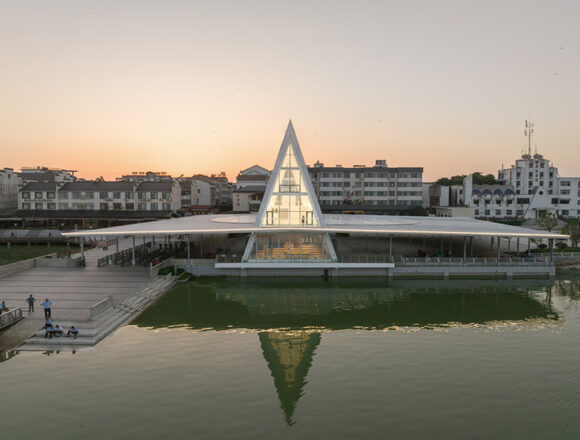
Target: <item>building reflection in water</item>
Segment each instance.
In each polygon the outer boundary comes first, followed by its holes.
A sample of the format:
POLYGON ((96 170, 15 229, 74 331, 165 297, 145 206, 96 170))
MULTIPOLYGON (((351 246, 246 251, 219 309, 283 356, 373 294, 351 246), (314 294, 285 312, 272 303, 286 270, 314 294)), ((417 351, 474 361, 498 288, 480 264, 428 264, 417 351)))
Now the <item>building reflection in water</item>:
POLYGON ((226 282, 204 285, 186 284, 166 295, 133 322, 137 326, 149 328, 164 328, 177 327, 195 330, 222 330, 236 328, 257 330, 263 354, 271 373, 286 421, 290 425, 294 423, 293 417, 298 401, 305 391, 308 373, 323 332, 350 328, 374 330, 406 330, 467 327, 508 328, 537 328, 562 325, 563 321, 552 305, 551 295, 571 286, 560 286, 552 280, 486 281, 482 280, 440 281, 406 281, 402 283, 370 283, 358 280, 349 285, 348 281, 338 284, 309 280, 302 282, 285 280, 282 288, 279 280, 261 280, 254 283, 226 282))
POLYGON ((307 382, 306 377, 309 369, 312 364, 315 349, 319 345, 321 338, 320 332, 294 331, 270 331, 258 333, 264 357, 274 379, 274 384, 285 415, 286 423, 290 425, 294 423, 292 417, 298 401, 303 393, 303 389, 307 382))

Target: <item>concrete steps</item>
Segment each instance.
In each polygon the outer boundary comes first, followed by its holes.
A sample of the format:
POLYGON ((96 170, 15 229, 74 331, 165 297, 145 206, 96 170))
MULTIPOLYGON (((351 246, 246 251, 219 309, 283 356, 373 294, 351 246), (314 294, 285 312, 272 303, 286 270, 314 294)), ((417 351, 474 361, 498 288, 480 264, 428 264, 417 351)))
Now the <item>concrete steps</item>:
POLYGON ((38 331, 20 346, 18 350, 29 351, 64 350, 72 350, 82 347, 94 346, 103 339, 159 298, 164 293, 175 284, 175 279, 169 276, 159 278, 151 282, 130 297, 120 303, 106 309, 93 320, 89 321, 70 321, 56 322, 64 328, 66 333, 71 325, 75 325, 79 329, 79 334, 76 339, 64 336, 60 337, 44 338, 44 329, 38 331))

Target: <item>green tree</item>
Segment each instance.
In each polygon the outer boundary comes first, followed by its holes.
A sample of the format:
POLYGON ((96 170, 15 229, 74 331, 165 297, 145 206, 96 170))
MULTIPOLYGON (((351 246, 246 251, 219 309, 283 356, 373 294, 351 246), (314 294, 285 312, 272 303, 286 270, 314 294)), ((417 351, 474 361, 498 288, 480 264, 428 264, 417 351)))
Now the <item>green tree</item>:
POLYGON ((537 220, 537 223, 540 228, 549 231, 547 232, 552 232, 553 229, 557 226, 558 222, 557 216, 552 213, 548 212, 544 212, 541 217, 537 220))
POLYGON ((456 175, 449 178, 445 177, 438 179, 435 183, 442 186, 462 185, 466 175, 456 175))
POLYGON ((487 184, 490 185, 496 184, 498 183, 494 175, 490 174, 484 175, 483 174, 479 172, 475 172, 474 174, 473 172, 473 183, 479 185, 487 184))
POLYGON ((411 216, 428 216, 428 212, 427 209, 421 206, 416 206, 410 209, 408 214, 411 216))
MULTIPOLYGON (((464 175, 455 175, 450 177, 445 177, 438 179, 435 183, 442 186, 462 185, 464 180, 468 176, 464 175)), ((474 172, 473 175, 473 184, 481 185, 485 184, 489 184, 489 185, 498 183, 495 177, 491 174, 484 175, 480 172, 474 172)))
POLYGON ((562 233, 569 235, 570 239, 572 243, 572 247, 575 248, 580 240, 580 221, 569 221, 562 229, 562 233))

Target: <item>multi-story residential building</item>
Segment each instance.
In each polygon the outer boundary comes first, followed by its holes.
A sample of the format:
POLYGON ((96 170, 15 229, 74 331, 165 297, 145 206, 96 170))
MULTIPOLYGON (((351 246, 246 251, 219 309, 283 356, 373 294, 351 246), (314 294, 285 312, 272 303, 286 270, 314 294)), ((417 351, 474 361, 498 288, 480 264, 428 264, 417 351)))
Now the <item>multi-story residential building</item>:
POLYGON ((537 218, 547 212, 566 218, 580 218, 580 177, 560 177, 557 168, 540 154, 533 155, 525 154, 510 168, 498 170, 498 185, 479 185, 473 184, 473 175, 468 176, 464 182, 465 204, 475 208, 475 216, 481 218, 518 218, 522 219, 537 218))
POLYGON ((181 191, 178 182, 126 182, 122 181, 110 182, 98 180, 94 181, 80 181, 63 183, 51 182, 31 182, 24 185, 19 192, 18 208, 22 210, 99 211, 152 211, 175 212, 180 206, 181 191))
POLYGON ((255 165, 244 170, 240 171, 236 179, 236 184, 233 193, 233 212, 258 212, 270 175, 270 171, 258 165, 255 165))
POLYGON ((202 175, 196 175, 191 178, 192 187, 191 188, 191 202, 192 206, 205 206, 214 207, 221 210, 229 210, 232 206, 232 188, 224 173, 209 177, 202 175))
POLYGON ((18 192, 20 181, 19 175, 11 168, 0 169, 0 209, 17 209, 18 203, 18 192))
POLYGON ((422 179, 423 167, 388 167, 385 160, 377 160, 375 166, 369 167, 362 165, 358 165, 348 168, 338 165, 334 167, 325 167, 323 163, 318 162, 308 169, 317 196, 322 210, 327 212, 358 211, 364 211, 380 213, 405 213, 418 206, 422 206, 422 179))

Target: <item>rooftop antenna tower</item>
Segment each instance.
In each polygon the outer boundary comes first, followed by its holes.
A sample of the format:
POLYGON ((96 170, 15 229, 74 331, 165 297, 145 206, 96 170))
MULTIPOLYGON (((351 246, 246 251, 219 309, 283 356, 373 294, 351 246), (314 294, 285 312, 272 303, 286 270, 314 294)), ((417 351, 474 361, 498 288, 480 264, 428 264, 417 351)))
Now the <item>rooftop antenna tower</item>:
POLYGON ((531 156, 531 144, 532 138, 534 131, 534 123, 530 120, 526 120, 525 123, 525 129, 524 133, 527 138, 528 142, 528 155, 531 156))

